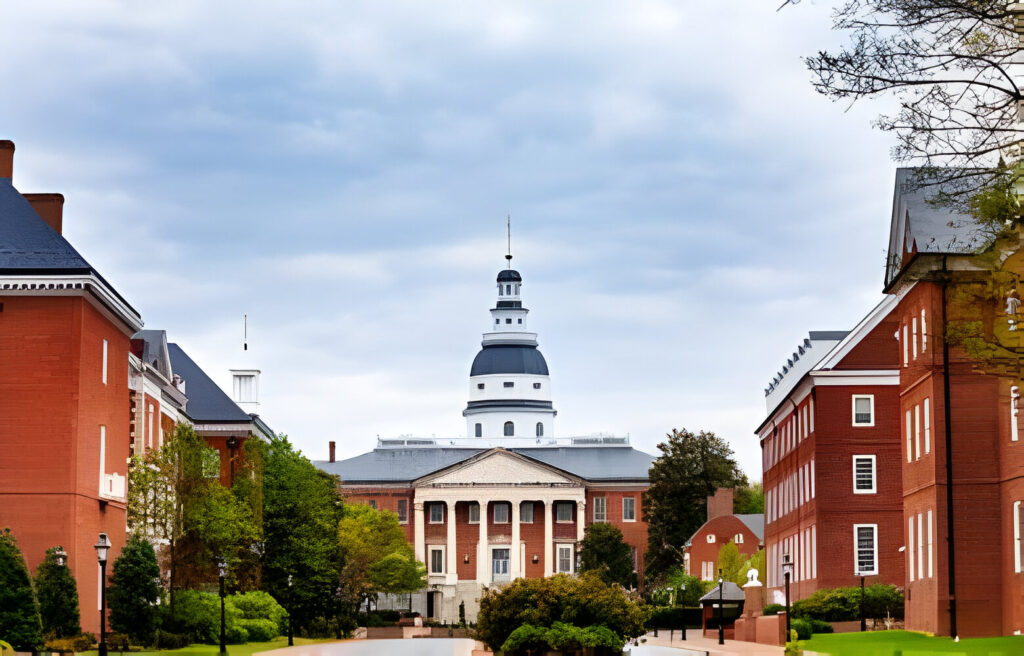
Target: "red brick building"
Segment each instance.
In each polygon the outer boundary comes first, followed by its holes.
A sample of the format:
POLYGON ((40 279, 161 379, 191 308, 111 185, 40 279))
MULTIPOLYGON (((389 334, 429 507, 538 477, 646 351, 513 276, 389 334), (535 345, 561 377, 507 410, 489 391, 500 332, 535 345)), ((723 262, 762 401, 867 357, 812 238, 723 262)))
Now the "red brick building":
POLYGON ((113 545, 110 558, 116 558, 125 541, 125 488, 130 440, 129 346, 131 336, 142 327, 139 313, 61 236, 63 199, 60 195, 21 194, 12 184, 14 144, 0 140, 0 527, 9 527, 16 536, 30 568, 34 571, 49 547, 62 544, 77 580, 83 629, 98 632, 99 571, 94 546, 101 531, 107 533, 113 545))
POLYGON ((1024 257, 1018 238, 992 246, 972 218, 928 203, 925 197, 934 190, 912 184, 913 170, 897 171, 885 291, 898 301, 893 313, 899 332, 899 415, 901 419, 901 456, 907 628, 949 635, 974 636, 1018 634, 1024 630, 1024 554, 1020 530, 1024 513, 1024 444, 1018 412, 1021 382, 1020 355, 1024 350, 1024 331, 1018 330, 1024 257), (971 342, 956 339, 966 330, 992 353, 970 349, 971 342), (991 257, 976 256, 986 250, 991 257))
POLYGON ((499 585, 519 577, 540 577, 577 571, 578 548, 587 525, 605 521, 619 527, 632 550, 641 579, 648 534, 641 507, 652 457, 630 447, 628 437, 554 437, 554 416, 547 363, 537 347, 536 333, 526 332, 526 312, 520 297, 522 276, 510 268, 498 273, 498 301, 491 313, 493 322, 471 367, 469 403, 464 411, 469 438, 379 439, 374 451, 340 461, 335 460, 335 444, 330 443, 330 459, 315 464, 340 478, 342 492, 350 502, 365 503, 396 512, 417 557, 428 566, 428 588, 410 600, 395 602, 403 608, 409 603, 426 616, 451 622, 458 620, 460 603, 465 603, 466 617, 474 620, 482 587, 499 585))
POLYGON ((859 584, 859 575, 868 576, 868 582, 903 583, 903 541, 901 492, 899 376, 897 357, 895 298, 887 298, 850 332, 811 332, 765 390, 768 414, 757 430, 762 448, 766 512, 765 537, 769 602, 781 603, 783 596, 783 558, 788 554, 794 564, 790 595, 799 600, 817 589, 859 584))
POLYGON ((685 567, 687 575, 696 576, 706 581, 717 580, 717 565, 719 553, 722 546, 731 542, 735 543, 741 555, 748 557, 753 555, 763 547, 764 537, 764 514, 733 514, 734 492, 733 488, 719 488, 714 495, 707 498, 707 521, 698 529, 685 546, 685 567))

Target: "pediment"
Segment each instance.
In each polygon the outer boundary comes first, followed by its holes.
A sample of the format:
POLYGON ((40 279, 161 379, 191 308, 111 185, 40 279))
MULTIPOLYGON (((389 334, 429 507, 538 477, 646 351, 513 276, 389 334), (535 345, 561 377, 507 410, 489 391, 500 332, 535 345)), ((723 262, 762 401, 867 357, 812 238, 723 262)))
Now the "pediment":
POLYGON ((518 486, 541 485, 578 485, 582 483, 579 479, 555 468, 518 454, 501 449, 493 449, 462 462, 424 477, 415 483, 419 485, 446 486, 487 486, 514 485, 518 486))

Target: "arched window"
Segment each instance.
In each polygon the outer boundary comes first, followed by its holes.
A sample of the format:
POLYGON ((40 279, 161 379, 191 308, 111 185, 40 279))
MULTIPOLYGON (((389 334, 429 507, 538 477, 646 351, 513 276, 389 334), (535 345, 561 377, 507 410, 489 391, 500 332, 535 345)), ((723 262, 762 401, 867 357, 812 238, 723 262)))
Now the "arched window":
POLYGON ((514 436, 514 423, 510 421, 504 423, 504 436, 510 437, 514 436))
POLYGON ((537 422, 536 427, 536 436, 539 437, 543 437, 544 433, 544 426, 542 422, 537 422))
POLYGON ((507 295, 511 295, 511 285, 506 285, 505 290, 505 294, 507 295))
POLYGON ((479 438, 482 437, 482 424, 480 423, 476 423, 475 426, 475 437, 479 438))

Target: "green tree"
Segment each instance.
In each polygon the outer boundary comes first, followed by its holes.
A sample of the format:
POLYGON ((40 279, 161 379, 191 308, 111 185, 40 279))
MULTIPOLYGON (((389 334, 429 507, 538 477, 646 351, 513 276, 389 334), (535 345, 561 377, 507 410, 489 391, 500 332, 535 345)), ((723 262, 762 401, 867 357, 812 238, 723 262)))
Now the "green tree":
POLYGON ((157 604, 160 594, 159 579, 160 571, 155 552, 151 544, 138 535, 132 535, 113 564, 111 582, 107 592, 111 628, 115 631, 129 635, 135 644, 151 644, 156 627, 157 615, 157 604))
POLYGON ((740 553, 738 547, 735 542, 731 540, 720 547, 717 562, 717 568, 721 573, 722 578, 742 586, 746 582, 747 558, 740 553))
POLYGON ((402 593, 420 589, 426 585, 426 570, 424 565, 416 560, 395 513, 385 510, 378 510, 366 505, 350 504, 345 507, 345 513, 338 526, 338 541, 345 559, 345 565, 342 571, 342 586, 347 603, 353 608, 377 593, 402 593), (415 563, 415 576, 408 565, 399 565, 400 561, 415 563), (392 576, 396 567, 403 568, 403 576, 392 576), (387 566, 379 563, 393 555, 387 566), (400 584, 397 588, 390 587, 393 581, 400 584))
POLYGON ((291 445, 286 436, 279 436, 270 441, 264 452, 262 486, 264 553, 262 563, 263 575, 262 588, 287 605, 297 627, 304 627, 315 618, 335 616, 338 612, 337 593, 341 574, 342 550, 338 540, 338 525, 343 513, 343 504, 337 490, 337 480, 321 471, 291 445), (294 583, 290 589, 287 583, 290 574, 294 583))
POLYGON ((732 456, 733 452, 725 441, 713 433, 702 431, 696 434, 686 430, 673 430, 667 436, 667 440, 658 445, 661 454, 654 462, 649 471, 650 486, 644 494, 643 515, 648 525, 648 546, 645 561, 645 575, 649 581, 655 580, 681 561, 683 546, 706 520, 706 500, 718 487, 734 487, 745 480, 732 456))
POLYGON ((584 538, 581 543, 581 572, 595 571, 605 583, 616 583, 628 589, 636 586, 637 578, 630 545, 625 543, 620 529, 608 523, 600 522, 586 527, 584 538))
POLYGON ((699 606, 699 600, 705 591, 703 583, 699 578, 685 574, 681 567, 674 567, 666 575, 666 585, 673 588, 671 593, 661 592, 659 602, 668 604, 670 599, 675 606, 694 607, 699 606))
POLYGON ((0 635, 18 651, 33 651, 43 646, 41 621, 39 607, 25 560, 12 533, 7 528, 0 532, 0 635))
POLYGON ((737 487, 734 494, 734 505, 733 512, 736 514, 764 514, 764 494, 763 487, 761 482, 756 482, 752 484, 744 484, 737 487))
POLYGON ((56 552, 63 547, 54 547, 47 550, 45 558, 36 569, 35 584, 44 635, 59 638, 78 636, 81 632, 77 585, 68 565, 59 565, 56 552))

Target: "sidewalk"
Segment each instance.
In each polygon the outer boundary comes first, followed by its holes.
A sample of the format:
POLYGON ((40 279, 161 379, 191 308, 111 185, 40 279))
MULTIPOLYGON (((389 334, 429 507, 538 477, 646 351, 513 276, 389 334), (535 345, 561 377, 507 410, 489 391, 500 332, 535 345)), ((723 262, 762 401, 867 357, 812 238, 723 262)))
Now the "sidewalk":
POLYGON ((716 638, 704 638, 701 634, 700 628, 687 631, 687 640, 681 640, 681 632, 676 631, 672 637, 668 631, 660 630, 657 639, 652 632, 646 635, 646 645, 671 647, 691 650, 698 653, 706 653, 712 656, 732 656, 736 655, 751 656, 783 656, 784 652, 783 647, 731 640, 726 640, 724 645, 719 645, 716 638))

